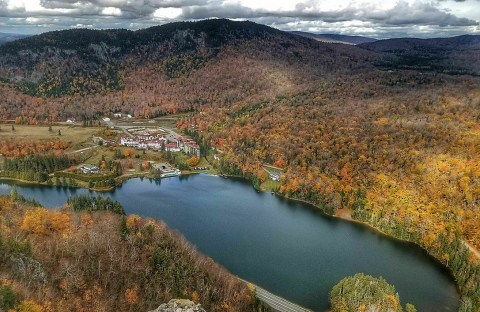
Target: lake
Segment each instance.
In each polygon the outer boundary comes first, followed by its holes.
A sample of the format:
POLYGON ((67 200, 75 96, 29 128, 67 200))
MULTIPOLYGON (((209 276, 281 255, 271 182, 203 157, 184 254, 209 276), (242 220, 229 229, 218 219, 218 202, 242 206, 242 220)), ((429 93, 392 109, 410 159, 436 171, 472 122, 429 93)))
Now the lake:
MULTIPOLYGON (((370 230, 362 225, 326 216, 317 209, 307 204, 290 200, 268 193, 258 193, 247 181, 201 174, 154 180, 137 178, 129 180, 113 191, 101 194, 119 201, 128 213, 162 220, 181 233, 202 252, 235 274, 289 300, 316 311, 325 311, 329 306, 328 296, 332 287, 344 277, 361 272, 377 277, 381 276, 395 286, 403 304, 412 303, 420 311, 456 311, 459 304, 459 297, 454 280, 447 270, 416 245, 395 240, 370 230)), ((17 185, 17 192, 28 198, 34 198, 46 207, 61 207, 72 194, 95 193, 84 189, 27 185, 17 185)), ((0 182, 0 194, 10 193, 11 188, 10 182, 0 182)))

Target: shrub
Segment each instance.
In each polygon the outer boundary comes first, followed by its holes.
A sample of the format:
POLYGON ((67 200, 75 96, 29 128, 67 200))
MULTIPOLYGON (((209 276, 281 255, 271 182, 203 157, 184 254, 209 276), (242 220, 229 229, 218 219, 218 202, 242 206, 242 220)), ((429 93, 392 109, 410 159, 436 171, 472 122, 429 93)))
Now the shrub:
POLYGON ((12 290, 10 286, 7 285, 0 288, 0 310, 5 311, 7 311, 13 308, 14 308, 18 301, 18 297, 16 293, 12 290))

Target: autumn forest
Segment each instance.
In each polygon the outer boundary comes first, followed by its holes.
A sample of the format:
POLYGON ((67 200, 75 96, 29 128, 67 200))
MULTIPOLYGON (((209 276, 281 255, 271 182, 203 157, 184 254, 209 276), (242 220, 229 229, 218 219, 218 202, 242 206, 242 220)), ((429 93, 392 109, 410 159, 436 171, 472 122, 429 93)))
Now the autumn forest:
MULTIPOLYGON (((458 284, 462 296, 460 311, 480 311, 480 260, 469 248, 480 250, 480 83, 480 36, 461 36, 445 42, 415 41, 374 42, 357 46, 319 42, 249 22, 233 22, 226 20, 210 20, 193 23, 175 23, 132 32, 124 30, 93 31, 81 29, 46 33, 0 46, 0 119, 16 124, 49 124, 73 118, 87 122, 119 111, 139 118, 151 118, 174 113, 186 113, 176 126, 221 152, 218 169, 223 174, 240 175, 254 182, 262 183, 268 178, 262 166, 266 164, 280 168, 282 174, 277 192, 283 196, 308 201, 330 214, 363 222, 397 238, 417 243, 450 269, 458 284)), ((52 220, 48 242, 53 257, 67 247, 54 241, 75 227, 81 233, 66 238, 83 250, 97 246, 84 230, 92 225, 99 236, 102 224, 120 225, 122 218, 100 213, 89 215, 69 211, 47 216, 52 220), (68 219, 68 228, 57 228, 58 217, 68 219)), ((139 244, 169 250, 167 246, 154 246, 149 237, 165 235, 161 224, 139 223, 128 219, 129 241, 119 235, 112 241, 129 263, 135 263, 133 250, 139 244)), ((68 147, 66 142, 30 142, 19 147, 14 140, 1 143, 0 152, 8 157, 16 157, 34 152, 61 151, 68 147)), ((25 215, 21 226, 8 231, 28 231, 36 240, 35 216, 25 215)), ((208 278, 212 266, 188 257, 189 249, 182 247, 182 261, 200 263, 197 268, 208 278)), ((207 304, 217 310, 221 303, 249 305, 245 298, 226 299, 215 297, 207 304)), ((214 288, 226 285, 244 297, 243 290, 222 276, 214 279, 214 288)), ((21 218, 11 212, 14 203, 3 197, 1 209, 13 219, 21 218)), ((181 284, 188 290, 194 278, 186 275, 181 284)), ((120 287, 128 302, 128 283, 122 280, 120 287)), ((71 306, 69 292, 66 288, 65 306, 71 306)), ((90 295, 94 305, 95 287, 93 283, 90 295)), ((168 243, 181 245, 175 238, 168 243)), ((48 212, 35 210, 39 214, 48 212)))

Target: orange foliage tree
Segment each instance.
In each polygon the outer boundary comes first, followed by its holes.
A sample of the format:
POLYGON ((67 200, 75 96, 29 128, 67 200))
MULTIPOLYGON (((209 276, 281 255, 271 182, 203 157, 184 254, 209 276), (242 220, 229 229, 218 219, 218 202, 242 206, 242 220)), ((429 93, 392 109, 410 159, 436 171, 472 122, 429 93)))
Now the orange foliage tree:
POLYGON ((194 167, 198 165, 200 160, 199 159, 197 156, 191 156, 193 157, 189 158, 186 162, 188 166, 193 167, 194 167))
POLYGON ((124 296, 126 301, 129 305, 133 305, 137 304, 138 300, 138 294, 135 288, 126 288, 124 296))
POLYGON ((33 234, 42 235, 46 235, 52 233, 64 233, 70 229, 71 223, 70 216, 66 213, 58 211, 53 211, 42 208, 35 208, 26 212, 21 223, 21 229, 25 231, 33 234))
POLYGON ((128 148, 124 150, 124 154, 125 158, 133 158, 135 155, 135 150, 131 148, 128 148))

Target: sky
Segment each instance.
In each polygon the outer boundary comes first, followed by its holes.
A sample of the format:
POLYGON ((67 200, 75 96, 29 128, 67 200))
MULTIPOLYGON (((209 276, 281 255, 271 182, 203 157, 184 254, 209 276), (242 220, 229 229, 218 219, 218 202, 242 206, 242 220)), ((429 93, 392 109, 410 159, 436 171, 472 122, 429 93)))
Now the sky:
POLYGON ((36 34, 48 31, 73 28, 92 28, 96 29, 123 28, 134 30, 176 21, 197 20, 211 18, 228 18, 234 20, 249 20, 287 31, 304 31, 316 33, 330 33, 352 35, 360 35, 377 38, 410 37, 444 37, 465 34, 480 34, 480 0, 378 0, 372 1, 352 0, 231 0, 57 0, 0 0, 0 33, 36 34))

